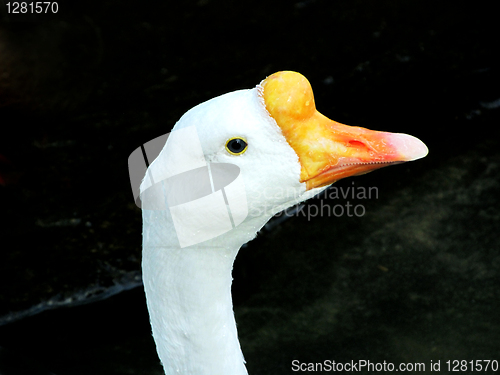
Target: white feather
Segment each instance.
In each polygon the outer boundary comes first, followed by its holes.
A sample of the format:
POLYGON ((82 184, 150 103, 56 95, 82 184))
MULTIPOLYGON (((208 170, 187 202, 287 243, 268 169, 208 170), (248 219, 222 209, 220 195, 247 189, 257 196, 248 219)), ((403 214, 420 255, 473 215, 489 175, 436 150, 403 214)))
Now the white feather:
MULTIPOLYGON (((179 153, 175 156, 169 149, 169 143, 175 142, 170 136, 165 147, 149 169, 150 173, 174 175, 184 157, 192 158, 191 162, 230 163, 239 166, 245 188, 249 213, 247 218, 238 226, 224 234, 199 244, 183 248, 179 244, 169 210, 143 210, 143 278, 154 339, 166 374, 199 375, 236 375, 247 374, 238 340, 231 299, 232 267, 240 246, 254 238, 263 225, 276 213, 316 194, 324 188, 307 191, 304 183, 300 183, 300 164, 297 155, 287 142, 276 122, 266 111, 261 95, 261 87, 238 91, 223 95, 196 106, 185 114, 174 127, 175 131, 195 126, 203 154, 189 156, 190 144, 188 140, 183 147, 172 147, 179 153), (241 155, 232 155, 225 150, 227 140, 239 135, 248 141, 248 150, 241 155)), ((143 181, 141 192, 148 188, 143 181)))

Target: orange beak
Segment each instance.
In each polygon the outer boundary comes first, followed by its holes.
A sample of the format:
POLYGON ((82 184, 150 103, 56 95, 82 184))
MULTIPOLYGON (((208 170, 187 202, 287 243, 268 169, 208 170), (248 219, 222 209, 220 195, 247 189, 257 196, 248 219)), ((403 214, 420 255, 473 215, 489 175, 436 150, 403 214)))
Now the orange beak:
POLYGON ((359 127, 353 127, 336 122, 327 118, 316 110, 312 89, 307 79, 299 73, 286 71, 273 74, 261 83, 264 102, 269 113, 276 121, 288 142, 298 155, 301 166, 301 181, 306 183, 307 190, 332 184, 338 180, 350 176, 363 174, 392 164, 419 159, 427 155, 428 150, 424 143, 412 136, 404 134, 374 131, 359 127))

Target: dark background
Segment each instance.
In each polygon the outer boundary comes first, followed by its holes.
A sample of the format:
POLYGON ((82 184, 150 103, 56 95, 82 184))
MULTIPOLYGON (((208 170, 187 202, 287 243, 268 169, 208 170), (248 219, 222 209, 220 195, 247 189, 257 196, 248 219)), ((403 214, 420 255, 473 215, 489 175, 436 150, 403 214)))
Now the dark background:
MULTIPOLYGON (((500 267, 499 212, 500 152, 498 144, 500 109, 497 9, 480 1, 245 1, 235 2, 211 0, 172 2, 103 1, 60 2, 57 15, 8 14, 4 1, 0 5, 0 342, 0 375, 54 373, 58 375, 162 374, 150 332, 143 291, 140 287, 141 213, 132 200, 127 167, 127 156, 142 143, 168 132, 183 113, 200 102, 230 91, 252 87, 277 70, 296 70, 307 76, 313 87, 318 110, 336 121, 377 130, 409 133, 425 141, 430 151, 427 158, 336 183, 337 187, 378 187, 379 199, 349 200, 366 208, 364 217, 293 217, 270 227, 240 251, 234 269, 233 295, 240 339, 250 374, 292 374, 292 359, 305 362, 370 360, 374 362, 424 363, 429 374, 431 361, 441 360, 441 373, 448 373, 445 360, 500 360, 500 267)), ((346 204, 346 200, 326 200, 327 205, 346 204)))

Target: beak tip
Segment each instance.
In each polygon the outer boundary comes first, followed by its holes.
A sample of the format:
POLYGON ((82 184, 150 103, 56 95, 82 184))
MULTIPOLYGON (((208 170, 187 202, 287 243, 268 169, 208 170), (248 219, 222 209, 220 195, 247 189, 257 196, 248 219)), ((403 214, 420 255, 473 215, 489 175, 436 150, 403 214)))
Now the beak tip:
POLYGON ((428 148, 422 141, 415 137, 407 134, 397 133, 399 134, 391 134, 390 140, 393 146, 397 149, 398 153, 402 156, 402 161, 413 161, 425 157, 428 153, 428 148))

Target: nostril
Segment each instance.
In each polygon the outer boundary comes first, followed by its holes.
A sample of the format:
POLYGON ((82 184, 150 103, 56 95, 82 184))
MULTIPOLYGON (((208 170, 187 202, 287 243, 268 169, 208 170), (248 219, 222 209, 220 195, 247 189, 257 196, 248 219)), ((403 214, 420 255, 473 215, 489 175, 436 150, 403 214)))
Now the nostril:
POLYGON ((355 140, 351 140, 347 143, 349 143, 349 146, 354 147, 362 148, 366 147, 364 143, 360 141, 355 140))

